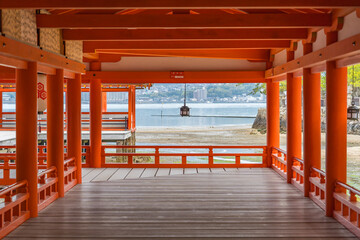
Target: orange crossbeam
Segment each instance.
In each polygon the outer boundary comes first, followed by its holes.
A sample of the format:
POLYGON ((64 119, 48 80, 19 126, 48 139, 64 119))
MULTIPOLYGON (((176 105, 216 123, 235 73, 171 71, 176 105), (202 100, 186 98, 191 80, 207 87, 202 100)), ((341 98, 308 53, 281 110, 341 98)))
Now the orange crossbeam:
POLYGON ((149 41, 154 40, 240 40, 244 39, 253 40, 259 39, 260 40, 272 40, 307 39, 308 35, 308 29, 264 29, 260 31, 257 29, 135 29, 63 29, 63 40, 117 40, 136 41, 145 40, 149 41))
POLYGON ((120 51, 118 50, 114 51, 112 50, 96 50, 97 53, 107 53, 118 54, 122 56, 126 55, 145 56, 162 56, 185 57, 210 58, 236 59, 243 59, 264 61, 268 61, 270 54, 270 50, 254 49, 231 49, 225 50, 227 49, 221 49, 191 50, 181 49, 183 50, 124 50, 120 51))
POLYGON ((138 0, 134 1, 128 0, 86 0, 64 0, 60 1, 56 0, 35 0, 31 1, 27 0, 1 0, 0 8, 28 8, 39 9, 43 8, 48 9, 112 9, 116 8, 121 9, 216 9, 220 8, 227 9, 239 8, 246 9, 259 9, 268 8, 272 9, 285 8, 334 8, 355 7, 359 6, 359 0, 302 0, 251 0, 244 0, 240 1, 236 0, 200 0, 182 1, 176 0, 158 1, 138 0))
POLYGON ((264 71, 220 71, 198 72, 184 72, 184 78, 171 78, 170 72, 130 72, 92 71, 88 71, 83 77, 84 80, 90 79, 90 83, 94 79, 101 79, 101 83, 131 83, 135 84, 144 83, 241 83, 252 83, 265 82, 264 77, 264 71))
POLYGON ((37 22, 38 28, 61 28, 65 29, 74 28, 290 28, 319 27, 330 27, 332 23, 331 14, 242 14, 235 14, 226 16, 208 15, 188 15, 184 14, 166 15, 144 15, 140 18, 136 15, 122 15, 100 14, 63 15, 48 15, 42 14, 37 16, 37 22))
POLYGON ((164 49, 258 49, 281 48, 290 48, 290 40, 238 40, 236 41, 135 41, 85 41, 83 47, 83 52, 88 53, 96 52, 96 49, 111 49, 115 51, 132 50, 140 50, 149 49, 153 50, 164 49))

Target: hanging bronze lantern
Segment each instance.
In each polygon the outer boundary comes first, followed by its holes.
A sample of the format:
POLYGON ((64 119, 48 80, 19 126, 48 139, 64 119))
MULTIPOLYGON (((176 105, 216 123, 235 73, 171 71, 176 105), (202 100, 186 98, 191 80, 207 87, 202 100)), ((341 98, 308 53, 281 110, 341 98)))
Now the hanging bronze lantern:
POLYGON ((190 109, 187 105, 186 107, 186 85, 185 83, 184 90, 184 107, 183 105, 180 109, 180 116, 185 117, 183 116, 188 117, 190 116, 190 109))
POLYGON ((359 111, 360 111, 358 107, 354 105, 356 104, 354 103, 356 102, 352 101, 351 106, 348 107, 347 112, 347 119, 350 120, 354 120, 358 121, 359 117, 359 111))

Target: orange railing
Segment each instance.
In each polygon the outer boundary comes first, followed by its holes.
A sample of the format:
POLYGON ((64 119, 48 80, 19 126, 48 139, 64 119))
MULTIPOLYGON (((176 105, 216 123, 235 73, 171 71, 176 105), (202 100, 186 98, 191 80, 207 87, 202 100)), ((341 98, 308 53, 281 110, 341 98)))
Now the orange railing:
POLYGON ((319 169, 312 167, 310 171, 310 176, 309 180, 310 184, 309 197, 318 205, 323 209, 325 209, 325 193, 326 189, 325 182, 326 173, 323 171, 319 169))
POLYGON ((64 178, 65 192, 66 192, 71 189, 71 188, 77 184, 76 172, 77 170, 75 160, 75 158, 69 158, 71 159, 66 159, 64 163, 64 178))
POLYGON ((276 147, 273 147, 272 149, 272 153, 271 157, 272 161, 272 167, 278 174, 284 178, 286 178, 287 170, 287 156, 286 151, 276 147))
POLYGON ((301 159, 294 157, 293 160, 293 164, 292 169, 293 171, 292 184, 299 189, 299 190, 304 191, 304 161, 301 159))
POLYGON ((359 199, 360 195, 360 191, 344 183, 338 181, 335 185, 335 189, 334 196, 335 201, 334 218, 340 222, 357 236, 360 237, 360 204, 359 199))
POLYGON ((43 209, 58 198, 58 194, 57 185, 58 180, 56 171, 56 167, 52 167, 38 174, 38 208, 40 212, 43 209))
MULTIPOLYGON (((103 112, 103 116, 102 120, 103 124, 103 130, 125 130, 129 129, 130 124, 128 121, 128 112, 103 112)), ((0 130, 14 131, 16 122, 16 112, 3 112, 0 119, 0 130)), ((82 112, 81 116, 82 130, 88 130, 90 121, 89 112, 82 112)), ((39 116, 38 122, 40 125, 41 130, 46 130, 47 126, 47 112, 39 116)), ((64 128, 66 128, 66 113, 64 113, 64 128)))
POLYGON ((0 238, 4 237, 15 228, 20 225, 24 222, 30 217, 30 213, 28 207, 28 203, 29 195, 27 186, 27 182, 26 180, 16 183, 0 191, 0 198, 4 200, 0 204, 0 238))
POLYGON ((140 167, 144 168, 148 167, 165 168, 207 168, 212 167, 217 168, 246 167, 250 168, 257 167, 265 167, 266 153, 267 146, 102 146, 102 167, 140 167))
MULTIPOLYGON (((15 154, 16 147, 14 146, 0 146, 0 149, 8 149, 12 151, 8 153, 0 153, 0 171, 2 171, 3 172, 2 177, 0 174, 0 185, 7 185, 14 184, 16 181, 16 173, 15 175, 16 166, 15 162, 16 156, 16 152, 15 154)), ((46 158, 47 154, 46 151, 47 146, 43 146, 42 145, 38 146, 38 168, 41 169, 46 169, 47 167, 46 162, 46 158)), ((89 167, 90 157, 90 146, 82 146, 82 157, 83 167, 89 167)), ((65 147, 65 151, 67 149, 66 145, 65 147)), ((66 153, 64 157, 66 158, 66 153)))

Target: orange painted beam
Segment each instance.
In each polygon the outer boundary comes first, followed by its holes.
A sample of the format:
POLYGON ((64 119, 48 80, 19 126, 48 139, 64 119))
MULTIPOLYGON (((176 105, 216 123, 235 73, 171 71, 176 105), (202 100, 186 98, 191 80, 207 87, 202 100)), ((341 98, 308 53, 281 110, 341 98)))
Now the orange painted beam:
POLYGON ((173 40, 290 40, 290 39, 294 40, 307 39, 308 35, 308 31, 306 28, 292 29, 273 29, 264 29, 260 31, 257 29, 63 29, 63 40, 81 40, 86 41, 93 40, 112 40, 135 41, 173 40))
POLYGON ((83 62, 91 62, 95 61, 102 62, 118 62, 121 60, 122 56, 118 54, 114 54, 98 53, 84 53, 83 62))
POLYGON ((47 167, 49 168, 55 166, 57 171, 57 178, 58 176, 57 187, 59 197, 64 197, 65 192, 64 185, 64 118, 64 109, 63 94, 64 76, 64 72, 61 68, 56 71, 56 75, 48 75, 47 78, 47 167))
POLYGON ((227 16, 205 15, 180 14, 170 15, 144 15, 140 17, 137 15, 122 15, 100 14, 54 15, 41 14, 37 16, 37 24, 38 28, 60 28, 64 29, 79 28, 275 28, 293 28, 316 27, 330 27, 332 24, 331 14, 230 14, 227 16))
POLYGON ((35 0, 31 1, 23 0, 19 0, 15 1, 11 0, 3 0, 0 4, 0 8, 26 8, 39 9, 43 8, 50 9, 115 9, 113 8, 122 9, 220 9, 234 9, 238 8, 243 9, 259 9, 268 8, 272 9, 285 8, 334 8, 355 7, 359 7, 359 2, 356 0, 344 0, 340 1, 336 0, 260 0, 255 1, 251 0, 244 0, 240 1, 234 0, 203 0, 181 1, 176 0, 158 1, 139 0, 135 1, 125 0, 89 0, 85 1, 81 0, 64 0, 60 1, 54 0, 35 0))
POLYGON ((38 180, 37 176, 38 172, 38 159, 37 124, 37 64, 29 61, 27 70, 17 69, 16 76, 16 83, 17 87, 16 92, 16 181, 19 182, 27 179, 28 183, 29 198, 28 205, 31 217, 38 217, 38 180))
POLYGON ((270 51, 261 49, 228 49, 229 50, 221 49, 191 50, 181 49, 183 50, 124 50, 120 52, 111 50, 97 50, 96 53, 108 53, 117 54, 123 56, 123 55, 146 56, 162 56, 183 57, 209 58, 235 59, 258 60, 267 61, 269 58, 270 51))
POLYGON ((165 50, 182 49, 258 49, 281 48, 290 48, 290 40, 243 40, 231 41, 233 40, 225 41, 203 41, 197 41, 84 41, 83 46, 83 52, 88 53, 96 52, 97 49, 111 49, 115 52, 120 52, 128 50, 160 50, 167 49, 165 50))
POLYGON ((0 77, 1 81, 6 80, 14 80, 15 78, 15 69, 6 67, 0 66, 0 77))
POLYGON ((265 72, 265 78, 275 78, 283 76, 287 73, 292 73, 303 70, 302 68, 315 68, 320 65, 324 65, 326 61, 337 61, 346 58, 358 55, 360 54, 360 34, 351 37, 338 42, 333 43, 319 50, 312 52, 292 61, 286 63, 267 70, 265 72))
POLYGON ((197 72, 192 72, 188 71, 184 72, 184 78, 171 78, 170 72, 130 72, 92 71, 88 71, 83 77, 84 80, 90 80, 90 82, 96 79, 101 79, 101 83, 120 83, 125 84, 130 83, 134 84, 151 83, 238 83, 242 82, 243 83, 247 82, 250 83, 265 82, 264 77, 264 71, 219 71, 197 72))
POLYGON ((0 42, 2 43, 2 47, 0 49, 0 65, 14 68, 23 69, 27 69, 27 62, 36 62, 40 65, 42 65, 53 68, 57 68, 72 72, 83 73, 85 72, 85 65, 81 63, 65 58, 65 56, 58 55, 24 43, 2 36, 0 36, 0 42))

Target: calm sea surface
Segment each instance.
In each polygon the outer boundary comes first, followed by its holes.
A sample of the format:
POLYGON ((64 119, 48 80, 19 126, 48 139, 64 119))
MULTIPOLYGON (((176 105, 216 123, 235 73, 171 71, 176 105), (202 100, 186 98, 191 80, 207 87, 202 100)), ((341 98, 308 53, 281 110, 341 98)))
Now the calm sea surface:
MULTIPOLYGON (((157 126, 155 127, 168 126, 208 126, 231 125, 251 125, 255 118, 236 118, 236 116, 256 116, 258 109, 265 107, 266 103, 209 103, 211 104, 203 103, 191 103, 187 104, 190 108, 190 114, 195 117, 179 117, 179 110, 182 105, 181 103, 168 103, 164 104, 136 104, 136 123, 137 127, 150 127, 157 126), (210 117, 202 117, 204 116, 212 116, 210 117)), ((127 104, 108 104, 108 112, 127 111, 127 104)), ((7 112, 11 112, 15 111, 15 104, 4 104, 3 109, 7 112)), ((89 104, 82 104, 82 111, 89 111, 89 104)))

